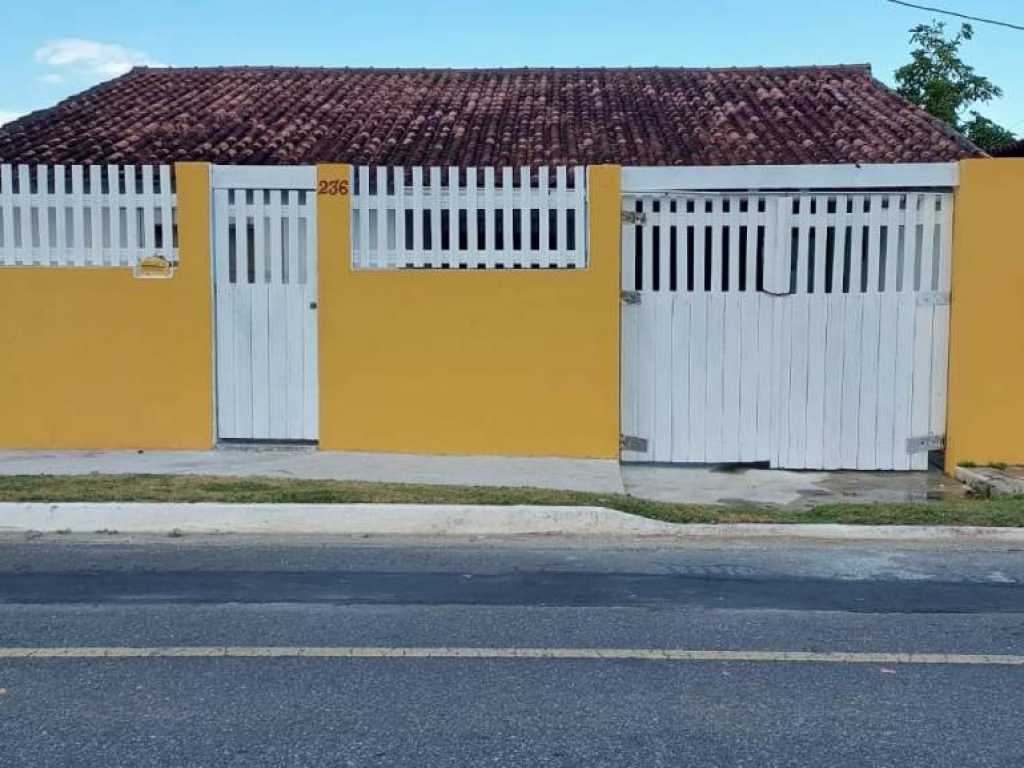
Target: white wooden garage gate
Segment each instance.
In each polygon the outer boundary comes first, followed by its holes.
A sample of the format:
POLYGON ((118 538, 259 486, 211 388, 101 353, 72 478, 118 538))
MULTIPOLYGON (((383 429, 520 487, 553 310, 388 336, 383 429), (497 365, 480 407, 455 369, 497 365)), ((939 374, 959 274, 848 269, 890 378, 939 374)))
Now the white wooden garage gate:
POLYGON ((929 448, 941 447, 945 429, 953 189, 956 181, 956 165, 655 169, 623 169, 622 460, 669 462, 770 462, 771 466, 793 468, 926 469, 929 448))

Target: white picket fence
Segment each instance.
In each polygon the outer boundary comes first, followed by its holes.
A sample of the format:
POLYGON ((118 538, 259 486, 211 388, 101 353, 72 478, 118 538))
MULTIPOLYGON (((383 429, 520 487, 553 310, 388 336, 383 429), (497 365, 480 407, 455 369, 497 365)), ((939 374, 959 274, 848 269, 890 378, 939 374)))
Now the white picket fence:
POLYGON ((580 269, 587 267, 586 171, 584 167, 495 168, 385 167, 371 168, 364 166, 356 168, 353 201, 353 268, 372 270, 420 268, 447 269, 538 269, 557 268, 580 269))
POLYGON ((99 267, 135 266, 144 257, 157 256, 177 265, 176 199, 171 165, 152 166, 10 165, 0 165, 0 266, 99 267))
POLYGON ((928 449, 940 446, 944 435, 953 195, 943 189, 867 191, 854 189, 814 193, 672 192, 624 196, 623 255, 623 359, 622 426, 625 460, 667 462, 768 462, 779 468, 925 469, 928 449))

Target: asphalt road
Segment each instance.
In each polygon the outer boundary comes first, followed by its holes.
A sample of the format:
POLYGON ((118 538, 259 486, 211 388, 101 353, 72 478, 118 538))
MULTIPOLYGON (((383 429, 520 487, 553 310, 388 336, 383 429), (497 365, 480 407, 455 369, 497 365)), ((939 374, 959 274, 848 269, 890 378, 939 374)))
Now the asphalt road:
POLYGON ((753 543, 568 542, 555 539, 504 541, 315 540, 226 537, 145 538, 0 535, 0 766, 26 766, 416 766, 929 766, 1024 766, 1024 666, 986 661, 993 653, 1024 661, 1024 553, 1003 548, 753 543), (292 656, 116 658, 120 648, 291 649, 292 656), (299 658, 306 649, 452 649, 445 658, 299 658), (957 654, 978 664, 931 664, 853 660, 861 653, 957 654), (730 651, 761 660, 695 661, 657 659, 658 650, 730 651), (9 648, 60 649, 68 658, 2 658, 9 648), (601 659, 600 649, 652 650, 651 659, 601 659), (833 654, 828 663, 778 660, 792 650, 833 654), (533 658, 470 658, 470 652, 504 653, 525 648, 537 650, 533 658), (546 658, 568 648, 591 655, 584 658, 546 658), (100 647, 113 658, 84 658, 100 647))

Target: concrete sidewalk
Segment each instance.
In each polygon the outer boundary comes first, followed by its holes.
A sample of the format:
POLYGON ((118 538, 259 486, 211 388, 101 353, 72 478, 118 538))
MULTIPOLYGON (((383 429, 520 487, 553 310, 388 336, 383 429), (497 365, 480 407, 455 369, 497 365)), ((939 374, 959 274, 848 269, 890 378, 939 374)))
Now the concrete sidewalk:
POLYGON ((68 451, 0 451, 0 475, 168 474, 456 485, 521 487, 621 494, 657 501, 692 504, 751 503, 806 508, 827 502, 890 503, 923 502, 963 497, 966 487, 935 469, 924 472, 791 471, 745 466, 715 465, 621 465, 613 460, 330 452, 278 447, 224 448, 206 452, 68 451))
POLYGON ((346 452, 321 452, 306 448, 225 448, 204 452, 176 451, 139 452, 135 451, 0 451, 0 475, 168 474, 251 477, 457 485, 525 487, 621 494, 625 492, 618 462, 610 460, 476 456, 418 455, 346 452))

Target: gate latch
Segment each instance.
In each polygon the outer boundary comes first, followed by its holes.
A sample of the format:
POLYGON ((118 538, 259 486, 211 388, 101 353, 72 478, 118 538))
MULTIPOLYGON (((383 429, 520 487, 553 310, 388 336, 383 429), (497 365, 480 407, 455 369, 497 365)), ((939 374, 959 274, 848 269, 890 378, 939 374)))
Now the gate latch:
POLYGON ((314 301, 310 303, 309 308, 314 310, 318 308, 318 303, 314 301))
POLYGON ((641 293, 638 291, 621 291, 621 299, 623 303, 630 305, 637 305, 641 304, 641 293))
POLYGON ((623 223, 638 225, 643 225, 646 221, 646 213, 641 211, 622 211, 621 219, 623 223))
POLYGON ((620 435, 620 448, 623 450, 645 453, 648 449, 648 440, 640 437, 627 435, 620 435))
POLYGON ((944 449, 945 443, 945 435, 930 434, 913 437, 907 439, 907 450, 908 454, 913 454, 927 451, 944 449))

